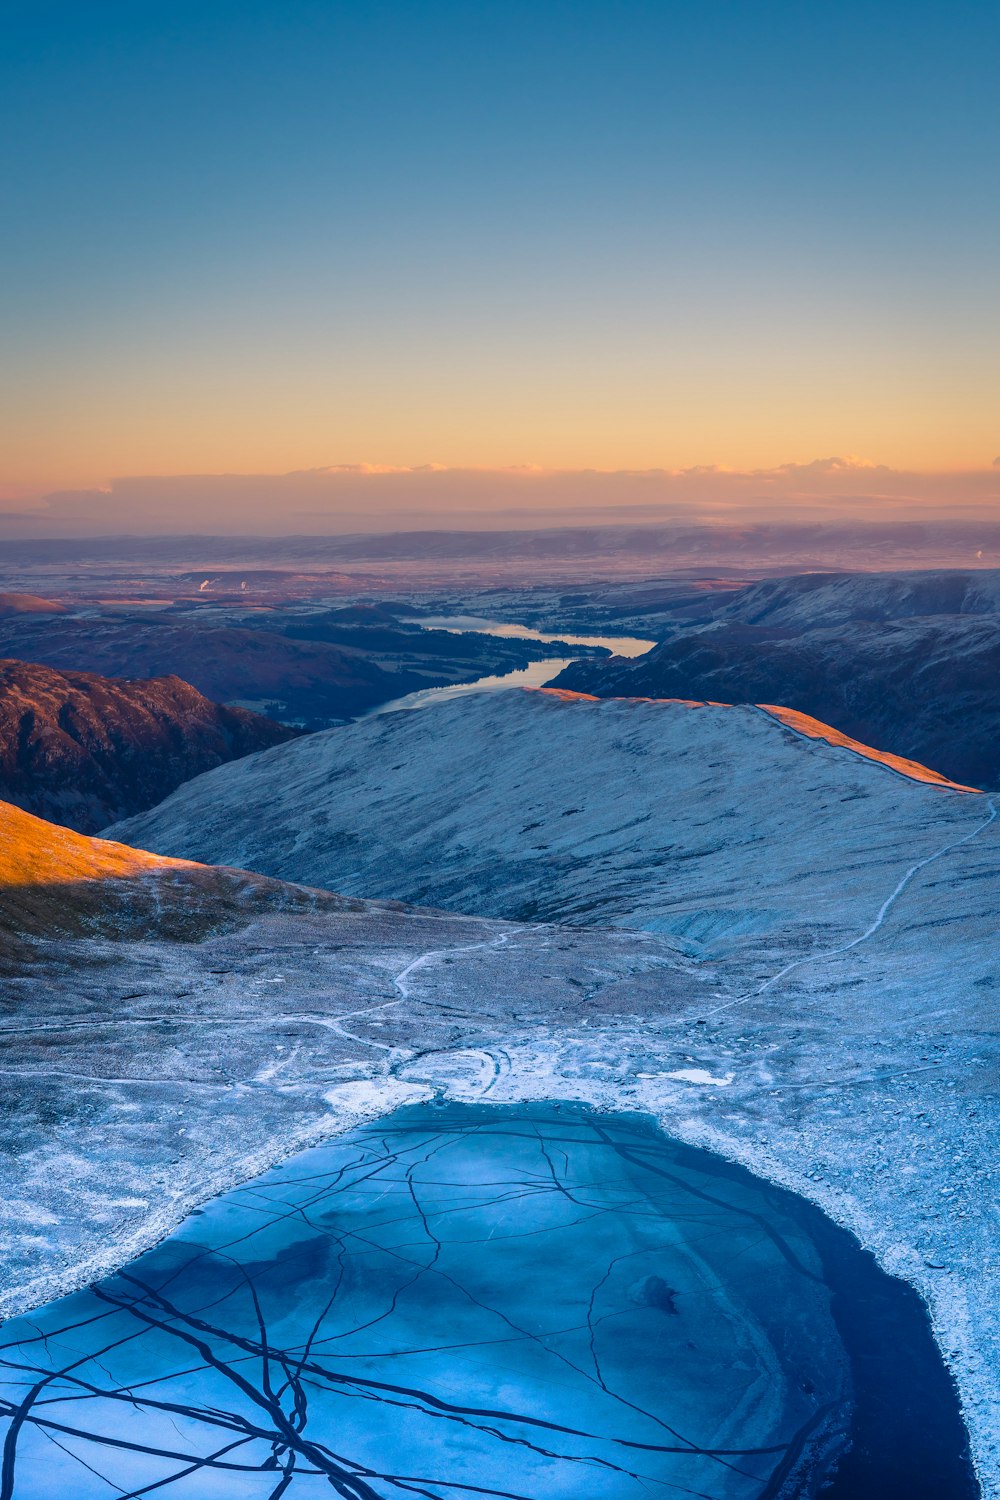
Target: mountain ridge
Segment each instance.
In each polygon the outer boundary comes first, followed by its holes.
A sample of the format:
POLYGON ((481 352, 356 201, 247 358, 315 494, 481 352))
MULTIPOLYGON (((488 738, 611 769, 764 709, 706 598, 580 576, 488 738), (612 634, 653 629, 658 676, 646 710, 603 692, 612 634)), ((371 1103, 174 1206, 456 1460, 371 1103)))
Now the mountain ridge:
POLYGON ((823 624, 813 628, 719 619, 705 626, 676 630, 642 657, 601 662, 573 662, 550 684, 603 697, 639 696, 691 698, 788 705, 882 751, 918 762, 959 783, 991 788, 1000 787, 1000 617, 988 613, 823 624))
MULTIPOLYGON (((263 884, 274 900, 244 899, 256 878, 236 871, 168 872, 156 881, 197 894, 195 920, 158 921, 120 901, 115 880, 93 882, 110 904, 77 929, 23 936, 0 991, 6 1111, 0 1119, 0 1223, 7 1247, 0 1283, 4 1310, 19 1310, 116 1269, 207 1199, 302 1146, 419 1099, 585 1101, 601 1111, 651 1115, 666 1132, 723 1154, 818 1203, 923 1294, 959 1387, 985 1492, 1000 1473, 995 1413, 1000 1328, 991 1263, 990 1205, 998 1148, 995 1097, 997 801, 918 781, 749 709, 571 699, 555 693, 507 693, 386 717, 280 746, 201 777, 199 796, 234 777, 262 847, 297 865, 317 838, 357 890, 417 883, 469 905, 526 911, 526 921, 505 921, 263 884), (351 844, 346 813, 358 816, 365 838, 351 844), (238 882, 221 911, 216 883, 238 882)), ((41 828, 53 848, 68 832, 41 828)))
POLYGON ((758 707, 664 700, 583 698, 545 690, 469 695, 459 702, 389 715, 308 737, 196 778, 148 813, 109 828, 109 835, 178 856, 231 864, 361 897, 392 899, 507 920, 623 925, 671 934, 702 955, 776 947, 789 957, 862 927, 882 869, 903 868, 981 819, 982 798, 931 779, 918 780, 836 741, 838 737, 814 738, 758 707), (841 889, 855 866, 866 870, 856 890, 841 889))
POLYGON ((184 781, 228 760, 291 740, 297 731, 250 712, 213 702, 176 675, 141 680, 108 678, 93 673, 66 671, 4 658, 0 662, 0 798, 55 822, 65 823, 80 832, 95 833, 107 823, 151 807, 184 781))

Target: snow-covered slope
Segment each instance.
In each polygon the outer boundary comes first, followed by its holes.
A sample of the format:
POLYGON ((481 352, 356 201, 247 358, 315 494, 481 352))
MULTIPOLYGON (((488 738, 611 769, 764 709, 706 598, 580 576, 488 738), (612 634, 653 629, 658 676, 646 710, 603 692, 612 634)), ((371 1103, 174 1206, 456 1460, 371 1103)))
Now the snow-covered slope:
POLYGON ((596 700, 547 691, 474 696, 420 712, 394 714, 310 737, 216 770, 185 785, 159 807, 110 830, 111 835, 168 854, 229 864, 364 897, 390 897, 494 917, 638 926, 683 938, 693 953, 795 956, 854 936, 907 869, 974 828, 984 817, 984 799, 875 762, 857 750, 803 733, 762 709, 666 701, 596 700))
POLYGON ((858 621, 897 620, 931 616, 979 616, 1000 614, 1000 569, 976 569, 964 571, 931 570, 884 573, 814 573, 767 580, 752 585, 723 601, 716 618, 753 625, 792 626, 803 630, 858 621))
POLYGON ((724 1152, 817 1201, 923 1292, 960 1387, 985 1493, 1000 1493, 1000 1323, 995 1274, 997 905, 1000 824, 993 799, 926 782, 815 735, 819 727, 746 708, 508 693, 383 718, 300 741, 206 775, 128 831, 175 855, 211 856, 350 890, 431 898, 477 914, 469 917, 354 901, 247 914, 206 941, 33 940, 30 959, 0 992, 9 1111, 0 1129, 0 1236, 7 1240, 6 1305, 12 1309, 124 1260, 200 1201, 298 1145, 438 1088, 455 1098, 588 1100, 603 1109, 651 1112, 669 1132, 724 1152), (539 912, 570 917, 575 926, 540 925, 539 912), (517 926, 486 920, 480 913, 531 917, 517 926))

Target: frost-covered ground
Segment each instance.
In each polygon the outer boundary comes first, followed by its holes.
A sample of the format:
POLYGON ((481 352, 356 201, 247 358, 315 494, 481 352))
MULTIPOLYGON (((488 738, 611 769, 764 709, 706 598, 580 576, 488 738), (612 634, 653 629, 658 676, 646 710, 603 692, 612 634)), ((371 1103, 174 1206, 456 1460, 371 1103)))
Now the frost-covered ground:
POLYGON ((734 1005, 740 981, 681 958, 659 934, 494 923, 374 906, 355 912, 267 917, 252 929, 195 945, 83 943, 54 949, 6 991, 3 1219, 4 1311, 20 1310, 116 1267, 171 1229, 193 1207, 298 1147, 440 1089, 461 1100, 583 1099, 601 1108, 648 1111, 677 1137, 716 1148, 817 1201, 923 1292, 960 1387, 982 1474, 996 1478, 996 1327, 989 1201, 998 1145, 985 1072, 986 1040, 960 1013, 956 990, 919 993, 912 968, 884 973, 878 998, 859 998, 857 969, 829 965, 821 986, 801 972, 785 989, 734 1005))
POLYGON ((808 739, 760 708, 643 700, 593 700, 549 691, 474 696, 413 714, 394 715, 311 736, 198 777, 152 811, 108 829, 108 836, 169 855, 239 867, 364 898, 387 897, 502 918, 632 926, 672 933, 699 956, 740 952, 769 974, 777 953, 790 957, 853 938, 904 869, 975 828, 985 817, 982 797, 934 788, 885 769, 851 750, 808 739))
POLYGON ((5 1307, 18 1310, 122 1262, 177 1223, 187 1209, 298 1147, 441 1088, 457 1098, 507 1101, 568 1098, 655 1115, 670 1133, 717 1149, 817 1201, 923 1292, 960 1388, 986 1493, 1000 1493, 999 1328, 996 1289, 996 928, 1000 824, 988 799, 913 782, 848 750, 805 739, 756 711, 607 702, 598 705, 514 694, 353 727, 264 756, 199 781, 158 810, 163 837, 130 833, 172 853, 202 854, 369 894, 403 895, 485 912, 490 919, 369 904, 357 910, 265 914, 249 928, 190 945, 89 940, 43 946, 4 994, 5 1307), (187 845, 173 841, 185 806, 187 845), (538 922, 564 913, 572 927, 538 922))

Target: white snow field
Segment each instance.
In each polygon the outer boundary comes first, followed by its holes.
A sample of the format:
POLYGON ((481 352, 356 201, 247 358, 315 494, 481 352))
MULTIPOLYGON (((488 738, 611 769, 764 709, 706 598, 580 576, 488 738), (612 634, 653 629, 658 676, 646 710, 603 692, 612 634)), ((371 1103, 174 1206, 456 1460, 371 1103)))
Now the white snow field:
POLYGON ((308 738, 205 775, 114 836, 160 852, 227 863, 356 895, 435 903, 462 916, 367 900, 259 913, 197 942, 116 939, 113 934, 36 940, 5 981, 3 1082, 10 1106, 1 1133, 5 1308, 14 1312, 126 1260, 177 1223, 186 1210, 302 1145, 431 1094, 508 1102, 565 1098, 654 1115, 671 1135, 711 1147, 814 1200, 923 1293, 960 1390, 985 1494, 1000 1494, 1000 1332, 996 1277, 998 893, 1000 819, 990 798, 924 781, 795 729, 759 709, 512 693, 382 718, 308 738))

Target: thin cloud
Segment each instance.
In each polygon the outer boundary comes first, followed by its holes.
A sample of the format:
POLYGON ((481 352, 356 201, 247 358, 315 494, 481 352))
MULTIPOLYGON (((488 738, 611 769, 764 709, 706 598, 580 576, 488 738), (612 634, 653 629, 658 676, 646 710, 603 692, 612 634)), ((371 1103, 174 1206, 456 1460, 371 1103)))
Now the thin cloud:
POLYGON ((364 463, 339 464, 278 475, 234 474, 121 477, 100 488, 57 492, 36 499, 0 501, 0 514, 12 532, 27 536, 79 536, 121 533, 148 535, 278 535, 304 531, 322 534, 463 526, 502 528, 658 520, 705 524, 780 521, 1000 519, 1000 459, 980 471, 925 473, 899 471, 854 455, 830 457, 751 471, 705 465, 677 470, 548 470, 531 467, 461 468, 428 463, 407 468, 364 463))

